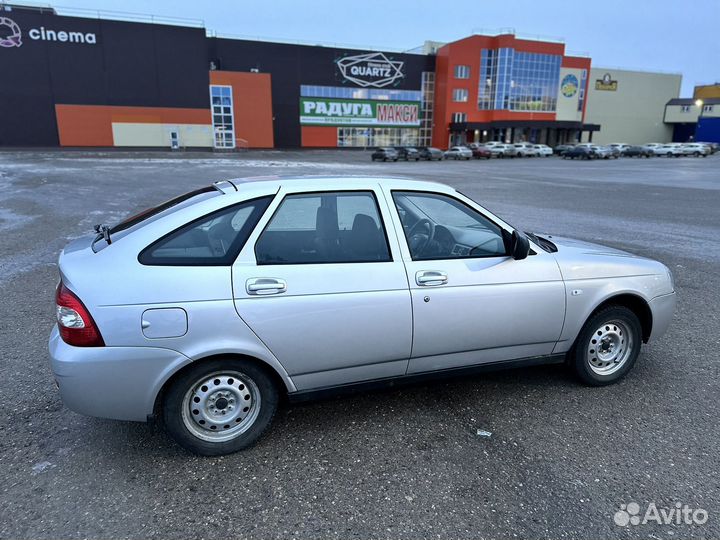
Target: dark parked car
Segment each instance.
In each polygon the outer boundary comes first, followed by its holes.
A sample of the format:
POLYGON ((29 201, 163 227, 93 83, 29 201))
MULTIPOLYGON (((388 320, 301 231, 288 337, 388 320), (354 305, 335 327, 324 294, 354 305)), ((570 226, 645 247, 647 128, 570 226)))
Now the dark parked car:
POLYGON ((481 145, 475 145, 471 146, 472 154, 473 154, 473 158, 478 159, 489 159, 492 157, 492 153, 488 147, 481 145))
POLYGON ((420 158, 419 152, 416 148, 412 147, 395 147, 396 152, 397 151, 399 159, 407 161, 412 160, 418 161, 420 158))
POLYGON ((594 153, 590 147, 582 146, 578 146, 565 151, 562 155, 563 159, 593 159, 596 157, 594 153))
POLYGON ((553 148, 553 153, 556 155, 562 156, 569 150, 573 149, 575 145, 569 144, 560 144, 562 145, 558 145, 553 148))
POLYGON ((419 149, 420 159, 431 160, 429 161, 436 160, 442 160, 444 156, 443 152, 439 149, 432 147, 424 147, 419 149))
POLYGON ((397 151, 393 148, 387 147, 382 148, 378 148, 371 154, 372 161, 378 161, 376 160, 385 161, 398 161, 399 155, 397 151))
POLYGON ((649 149, 641 146, 629 146, 623 150, 622 155, 626 157, 644 157, 648 158, 652 156, 653 152, 649 149))

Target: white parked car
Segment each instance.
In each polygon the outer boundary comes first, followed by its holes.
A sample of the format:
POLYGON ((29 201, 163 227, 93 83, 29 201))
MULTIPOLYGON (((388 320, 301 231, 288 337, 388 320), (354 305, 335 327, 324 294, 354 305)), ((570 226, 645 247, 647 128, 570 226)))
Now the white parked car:
POLYGON ((687 143, 681 145, 680 149, 683 156, 706 157, 711 154, 711 150, 709 146, 703 144, 697 143, 687 143))
POLYGON ((609 148, 614 149, 617 151, 619 151, 619 155, 622 155, 625 150, 626 149, 630 147, 630 145, 625 143, 611 143, 607 145, 609 148))
POLYGON ((672 143, 673 144, 667 144, 656 147, 653 149, 653 153, 657 156, 674 157, 678 157, 683 155, 681 145, 672 143))
POLYGON ((516 157, 537 157, 539 154, 534 145, 530 143, 525 142, 523 143, 516 143, 513 145, 516 151, 516 157))
POLYGON ((443 154, 445 159, 456 159, 454 160, 463 159, 468 160, 473 157, 472 150, 464 146, 453 146, 443 154))
MULTIPOLYGON (((592 243, 520 231, 448 185, 404 179, 361 177, 294 177, 224 181, 197 190, 69 243, 60 255, 56 307, 57 321, 49 340, 51 367, 63 401, 72 410, 92 416, 138 421, 159 418, 176 442, 198 454, 219 455, 247 448, 267 429, 282 397, 300 400, 333 390, 510 366, 564 363, 585 383, 596 387, 619 381, 634 367, 643 343, 662 335, 671 322, 676 300, 672 275, 661 262, 592 243)), ((603 409, 610 394, 598 393, 596 406, 603 409)))
POLYGON ((549 145, 541 144, 537 144, 539 145, 534 145, 534 147, 537 152, 538 156, 548 157, 553 155, 553 149, 548 146, 549 145))
POLYGON ((489 151, 490 150, 493 157, 503 158, 507 157, 514 158, 517 154, 517 150, 513 144, 506 144, 500 143, 489 147, 489 151))

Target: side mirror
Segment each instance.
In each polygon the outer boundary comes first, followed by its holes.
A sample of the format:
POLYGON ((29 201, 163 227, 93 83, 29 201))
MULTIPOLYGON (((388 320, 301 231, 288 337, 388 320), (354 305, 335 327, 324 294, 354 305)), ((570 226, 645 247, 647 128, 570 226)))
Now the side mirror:
POLYGON ((530 244, 528 239, 524 233, 514 230, 509 240, 509 247, 508 252, 511 257, 516 260, 521 260, 527 258, 530 250, 530 244))

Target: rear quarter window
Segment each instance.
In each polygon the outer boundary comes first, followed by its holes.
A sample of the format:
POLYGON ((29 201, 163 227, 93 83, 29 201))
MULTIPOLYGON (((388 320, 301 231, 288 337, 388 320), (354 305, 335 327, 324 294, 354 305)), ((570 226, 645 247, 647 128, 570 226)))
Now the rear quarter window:
POLYGON ((141 264, 160 266, 222 266, 231 265, 237 257, 247 239, 271 201, 272 195, 233 205, 216 211, 193 221, 164 236, 150 245, 141 252, 138 259, 141 264))

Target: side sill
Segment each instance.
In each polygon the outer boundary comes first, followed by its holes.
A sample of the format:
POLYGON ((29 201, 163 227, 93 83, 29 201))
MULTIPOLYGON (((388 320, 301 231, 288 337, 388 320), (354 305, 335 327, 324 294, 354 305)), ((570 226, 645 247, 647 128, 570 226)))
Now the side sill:
POLYGON ((290 403, 299 403, 330 398, 336 396, 372 391, 399 386, 403 386, 416 384, 431 380, 449 379, 508 369, 528 367, 543 365, 560 364, 565 362, 565 353, 532 357, 514 360, 509 360, 421 373, 391 377, 342 385, 322 387, 317 389, 299 391, 287 394, 290 403))

